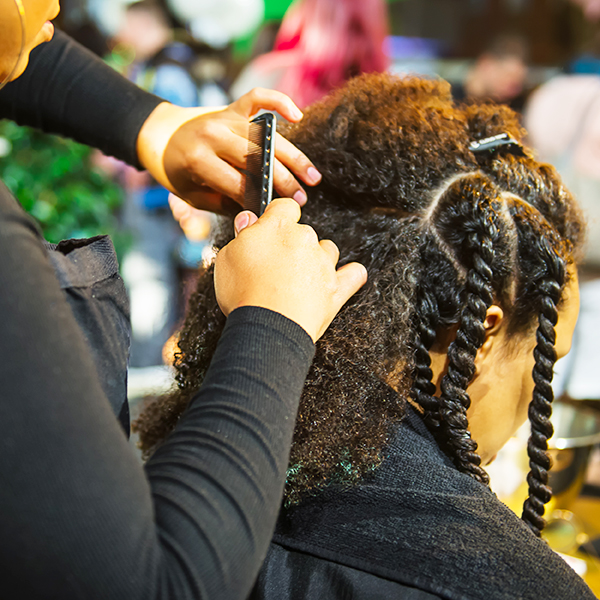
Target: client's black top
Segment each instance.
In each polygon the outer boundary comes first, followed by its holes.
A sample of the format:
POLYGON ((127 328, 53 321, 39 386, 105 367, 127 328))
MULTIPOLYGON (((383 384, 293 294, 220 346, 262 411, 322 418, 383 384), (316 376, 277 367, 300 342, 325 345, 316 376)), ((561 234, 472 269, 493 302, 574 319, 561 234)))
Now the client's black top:
POLYGON ((542 541, 535 537, 521 520, 498 500, 490 490, 470 477, 459 472, 439 448, 418 414, 411 408, 398 429, 381 467, 348 490, 334 486, 281 513, 272 545, 251 596, 251 600, 311 600, 315 598, 365 600, 434 600, 593 600, 595 596, 575 572, 542 541))
MULTIPOLYGON (((309 336, 297 325, 278 314, 259 308, 241 308, 231 314, 203 386, 172 436, 144 468, 131 450, 105 395, 122 387, 122 381, 100 383, 91 350, 75 321, 76 305, 68 303, 63 289, 111 281, 111 257, 101 269, 86 274, 67 263, 78 260, 79 247, 48 249, 35 225, 0 182, 0 596, 3 600, 20 599, 100 600, 244 598, 249 591, 266 552, 277 515, 299 396, 315 349, 309 336), (65 278, 56 279, 56 261, 61 263, 65 278)), ((159 100, 140 91, 59 33, 54 41, 36 50, 25 76, 0 91, 0 115, 69 135, 135 163, 135 138, 143 121, 159 100)))

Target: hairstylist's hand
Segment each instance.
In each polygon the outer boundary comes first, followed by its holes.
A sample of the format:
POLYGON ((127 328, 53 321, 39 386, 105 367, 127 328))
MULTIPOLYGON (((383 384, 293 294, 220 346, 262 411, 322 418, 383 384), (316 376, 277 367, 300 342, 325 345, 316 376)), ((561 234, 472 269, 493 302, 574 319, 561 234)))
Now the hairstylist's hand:
MULTIPOLYGON (((196 208, 223 213, 237 212, 243 200, 244 178, 240 170, 246 167, 249 119, 261 109, 276 111, 291 122, 298 122, 303 115, 290 98, 280 92, 256 88, 227 107, 215 108, 183 108, 166 103, 160 104, 150 115, 142 127, 137 140, 138 156, 142 164, 158 182, 196 208)), ((322 177, 305 155, 278 133, 276 143, 276 161, 274 167, 274 187, 279 194, 293 198, 302 206, 306 200, 306 194, 292 173, 307 185, 316 185, 322 177)))
POLYGON ((320 241, 312 227, 298 224, 301 210, 298 204, 290 199, 277 199, 270 204, 260 219, 248 211, 238 214, 235 221, 236 238, 218 253, 215 268, 215 285, 217 300, 225 316, 240 306, 258 306, 278 312, 299 324, 315 341, 321 336, 343 305, 368 280, 365 267, 357 263, 350 263, 336 270, 339 254, 337 247, 329 240, 320 241))

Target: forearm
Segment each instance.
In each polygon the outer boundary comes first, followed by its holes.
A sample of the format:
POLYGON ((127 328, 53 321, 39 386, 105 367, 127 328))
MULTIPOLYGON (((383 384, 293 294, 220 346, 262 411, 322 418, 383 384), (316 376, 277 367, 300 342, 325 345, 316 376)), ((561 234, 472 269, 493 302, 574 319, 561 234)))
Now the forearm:
MULTIPOLYGON (((202 598, 245 598, 265 556, 279 510, 298 402, 313 353, 313 346, 308 335, 296 324, 271 311, 247 306, 231 313, 201 389, 167 443, 158 450, 146 466, 154 494, 162 500, 156 503, 156 518, 159 529, 167 525, 196 501, 206 508, 187 518, 203 531, 208 541, 203 552, 205 559, 194 564, 195 577, 206 584, 202 598), (197 476, 204 481, 200 498, 193 481, 197 476), (179 464, 173 462, 173 456, 178 456, 179 464), (175 480, 182 483, 177 487, 172 486, 175 480)), ((197 535, 190 526, 181 532, 190 536, 197 535)))
POLYGON ((0 118, 8 118, 20 124, 38 128, 46 132, 60 134, 96 148, 135 166, 140 166, 136 148, 137 136, 145 120, 162 100, 142 90, 130 82, 62 32, 57 31, 52 41, 36 48, 31 54, 29 65, 23 75, 0 91, 0 118))
POLYGON ((295 323, 268 311, 248 307, 232 313, 202 389, 168 442, 149 460, 146 478, 137 458, 133 455, 103 395, 88 350, 44 254, 38 234, 23 213, 0 186, 0 390, 0 441, 3 447, 0 475, 4 491, 0 498, 0 533, 4 549, 0 562, 4 598, 47 598, 49 593, 64 600, 76 598, 126 600, 213 598, 245 598, 257 573, 275 523, 298 400, 313 351, 309 337, 295 323))

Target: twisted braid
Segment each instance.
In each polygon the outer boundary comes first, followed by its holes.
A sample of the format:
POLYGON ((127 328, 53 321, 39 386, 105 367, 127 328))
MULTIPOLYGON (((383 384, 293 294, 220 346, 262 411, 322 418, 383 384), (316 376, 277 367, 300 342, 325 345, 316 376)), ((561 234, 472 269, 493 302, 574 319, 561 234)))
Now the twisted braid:
POLYGON ((432 381, 433 373, 431 369, 431 358, 429 352, 436 338, 436 316, 439 312, 437 301, 434 295, 422 289, 417 296, 416 307, 416 313, 418 317, 416 325, 415 358, 411 396, 423 409, 429 426, 433 431, 439 427, 439 420, 440 404, 439 399, 435 396, 436 386, 432 381))
POLYGON ((461 263, 466 266, 465 296, 455 339, 448 348, 448 369, 441 382, 440 417, 444 445, 459 469, 486 485, 490 482, 487 473, 481 468, 481 459, 477 453, 477 443, 472 439, 468 430, 467 411, 471 403, 467 388, 475 373, 475 356, 485 340, 484 322, 487 310, 492 305, 494 294, 492 284, 497 242, 500 238, 499 190, 483 174, 475 173, 460 179, 450 185, 433 212, 432 221, 446 244, 453 248, 461 263))
MULTIPOLYGON (((478 272, 475 268, 469 271, 466 284, 467 303, 461 315, 459 327, 455 339, 450 345, 448 351, 448 369, 441 382, 441 417, 446 446, 453 453, 455 462, 460 471, 469 473, 476 479, 487 485, 489 481, 487 474, 480 466, 481 460, 477 453, 477 443, 472 439, 468 430, 467 411, 471 403, 467 388, 475 372, 474 359, 485 338, 484 323, 487 309, 492 304, 492 299, 488 275, 491 271, 483 258, 478 272)), ((483 239, 479 244, 484 248, 483 239)))
POLYGON ((527 477, 529 496, 524 503, 522 518, 538 537, 545 524, 543 517, 545 504, 551 499, 552 491, 548 486, 548 472, 551 467, 547 441, 553 435, 553 427, 550 419, 552 412, 553 391, 551 385, 554 365, 556 361, 555 340, 555 327, 558 317, 556 306, 560 297, 561 283, 548 279, 541 284, 542 294, 538 328, 536 332, 537 345, 534 350, 535 364, 533 371, 533 377, 535 384, 532 400, 529 407, 528 414, 531 425, 531 435, 528 441, 528 451, 530 471, 527 477))
POLYGON ((554 434, 551 421, 553 394, 551 385, 556 357, 555 345, 556 337, 555 328, 558 318, 557 308, 566 280, 566 260, 564 256, 564 245, 554 230, 538 212, 524 203, 513 201, 512 212, 520 236, 525 242, 519 262, 535 265, 535 276, 523 292, 524 296, 533 296, 537 304, 538 323, 534 353, 535 363, 532 374, 535 385, 528 413, 531 426, 531 433, 528 443, 528 451, 530 471, 527 477, 529 495, 524 503, 522 517, 538 538, 544 526, 544 505, 551 499, 552 491, 548 485, 548 472, 551 467, 551 460, 548 454, 548 439, 554 434))

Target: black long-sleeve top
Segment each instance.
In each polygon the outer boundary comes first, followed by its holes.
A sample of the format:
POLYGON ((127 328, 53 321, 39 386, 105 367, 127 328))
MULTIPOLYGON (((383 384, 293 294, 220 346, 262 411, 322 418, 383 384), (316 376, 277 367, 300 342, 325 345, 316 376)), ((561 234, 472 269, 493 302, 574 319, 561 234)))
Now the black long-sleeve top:
MULTIPOLYGON (((279 507, 297 405, 314 349, 309 336, 297 325, 277 313, 254 307, 240 308, 231 314, 203 385, 169 441, 143 467, 131 451, 99 383, 90 352, 57 281, 37 227, 0 182, 0 595, 1 599, 136 600, 246 597, 267 550, 279 507)), ((136 89, 59 33, 54 41, 38 49, 26 74, 0 93, 0 115, 68 135, 135 163, 135 139, 144 118, 159 101, 136 89)))
POLYGON ((0 493, 0 594, 3 600, 28 598, 136 600, 246 597, 268 548, 279 506, 297 405, 314 347, 309 337, 298 325, 271 311, 248 306, 234 311, 230 316, 202 388, 167 443, 148 461, 145 470, 131 451, 99 383, 88 348, 61 291, 36 227, 3 185, 0 189, 0 493))
POLYGON ((139 166, 136 148, 137 136, 144 122, 150 114, 163 100, 142 90, 117 73, 94 55, 63 33, 57 30, 51 42, 42 45, 32 51, 28 67, 20 77, 0 90, 0 118, 8 118, 20 124, 38 128, 48 133, 56 133, 97 148, 134 166, 139 166))

